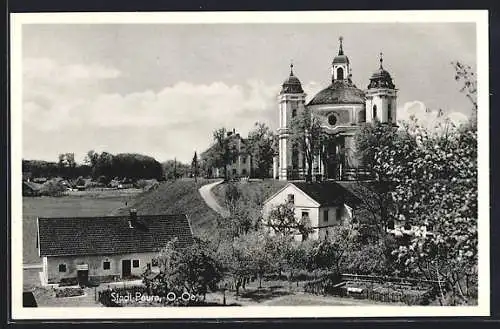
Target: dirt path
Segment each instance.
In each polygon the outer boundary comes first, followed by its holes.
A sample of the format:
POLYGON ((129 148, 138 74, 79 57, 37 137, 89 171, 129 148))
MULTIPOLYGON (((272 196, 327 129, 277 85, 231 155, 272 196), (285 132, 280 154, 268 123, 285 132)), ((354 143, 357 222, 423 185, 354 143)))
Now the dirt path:
POLYGON ((229 215, 229 211, 219 204, 211 190, 214 187, 222 183, 223 182, 222 180, 210 184, 204 185, 203 186, 199 188, 199 192, 202 197, 207 205, 212 209, 223 217, 228 217, 229 215))

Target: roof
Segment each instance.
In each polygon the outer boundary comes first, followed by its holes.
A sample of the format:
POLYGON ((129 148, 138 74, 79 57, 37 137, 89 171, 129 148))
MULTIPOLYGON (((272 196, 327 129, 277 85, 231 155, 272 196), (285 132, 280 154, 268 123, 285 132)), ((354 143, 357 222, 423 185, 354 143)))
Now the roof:
POLYGON ((368 89, 377 88, 386 88, 395 89, 395 85, 394 84, 391 76, 390 73, 383 68, 383 62, 382 53, 380 53, 381 57, 380 58, 380 65, 378 70, 373 73, 370 79, 370 82, 368 86, 368 89))
POLYGON ((293 94, 300 94, 304 93, 300 80, 294 75, 293 70, 293 64, 291 64, 290 67, 291 68, 289 77, 283 82, 282 87, 280 94, 290 93, 293 94))
POLYGON ((291 183, 317 202, 322 206, 335 206, 340 205, 346 203, 350 205, 359 202, 358 198, 348 190, 346 189, 336 181, 326 181, 322 182, 295 182, 291 183))
POLYGON ((312 100, 307 105, 334 104, 365 104, 365 93, 361 90, 356 87, 352 82, 344 81, 336 80, 329 86, 316 94, 312 100))
POLYGON ((193 241, 192 232, 186 214, 176 215, 159 215, 137 216, 137 225, 133 228, 129 228, 129 216, 85 217, 67 218, 38 218, 39 245, 40 256, 88 255, 156 252, 174 238, 178 238, 179 247, 189 246, 193 241))
POLYGON ((339 55, 334 58, 332 63, 335 64, 344 64, 349 63, 349 60, 347 56, 342 54, 343 55, 339 55))
POLYGON ((34 191, 39 191, 41 189, 41 185, 36 183, 25 181, 22 183, 27 187, 34 191))

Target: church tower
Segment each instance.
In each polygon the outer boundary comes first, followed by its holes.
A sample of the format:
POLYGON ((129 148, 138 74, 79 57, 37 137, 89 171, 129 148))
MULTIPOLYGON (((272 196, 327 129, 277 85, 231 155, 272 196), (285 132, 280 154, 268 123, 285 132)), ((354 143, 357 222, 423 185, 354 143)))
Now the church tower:
POLYGON ((397 90, 389 73, 383 67, 383 62, 382 53, 380 53, 380 65, 378 70, 371 76, 369 85, 365 94, 366 96, 366 122, 378 121, 384 123, 396 124, 397 94, 397 90))
POLYGON ((338 55, 334 59, 332 63, 332 82, 337 81, 347 81, 350 77, 351 72, 350 71, 350 65, 348 57, 344 54, 343 47, 343 38, 341 35, 339 38, 339 48, 338 55))
POLYGON ((297 145, 291 145, 290 136, 291 121, 304 110, 306 94, 303 91, 300 80, 294 75, 293 68, 293 63, 290 66, 290 75, 284 82, 278 98, 279 104, 279 121, 278 125, 279 149, 278 175, 280 180, 288 180, 297 179, 304 175, 304 161, 302 153, 297 145))

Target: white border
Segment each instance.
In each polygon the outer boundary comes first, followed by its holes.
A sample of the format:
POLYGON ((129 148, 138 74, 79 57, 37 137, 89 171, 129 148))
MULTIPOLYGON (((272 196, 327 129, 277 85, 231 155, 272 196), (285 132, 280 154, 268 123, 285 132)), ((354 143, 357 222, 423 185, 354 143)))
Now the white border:
POLYGON ((156 319, 165 318, 212 318, 323 317, 385 317, 434 316, 490 316, 489 221, 489 105, 488 12, 484 10, 441 11, 377 11, 309 12, 256 12, 124 13, 39 13, 11 14, 11 173, 12 177, 11 198, 12 215, 11 220, 11 249, 14 253, 11 264, 12 286, 12 317, 17 320, 24 319, 123 319, 146 318, 156 319), (22 49, 22 24, 69 24, 73 23, 94 24, 112 24, 119 23, 150 24, 154 23, 169 24, 186 23, 190 24, 245 23, 428 23, 463 22, 476 23, 477 50, 478 104, 478 130, 479 136, 478 155, 479 191, 478 238, 479 244, 479 294, 478 306, 457 307, 409 306, 274 306, 170 308, 22 308, 23 275, 22 258, 22 196, 21 185, 15 177, 21 177, 22 141, 22 71, 21 67, 22 49))

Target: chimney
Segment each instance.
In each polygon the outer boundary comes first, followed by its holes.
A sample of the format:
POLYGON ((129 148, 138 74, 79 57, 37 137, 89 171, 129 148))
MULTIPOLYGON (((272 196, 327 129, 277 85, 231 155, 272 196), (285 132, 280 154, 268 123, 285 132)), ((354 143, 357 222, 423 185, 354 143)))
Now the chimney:
POLYGON ((133 208, 129 210, 129 218, 128 222, 129 224, 129 228, 135 228, 137 223, 137 210, 134 208, 133 208))
POLYGON ((235 134, 235 128, 233 128, 233 134, 235 134))

